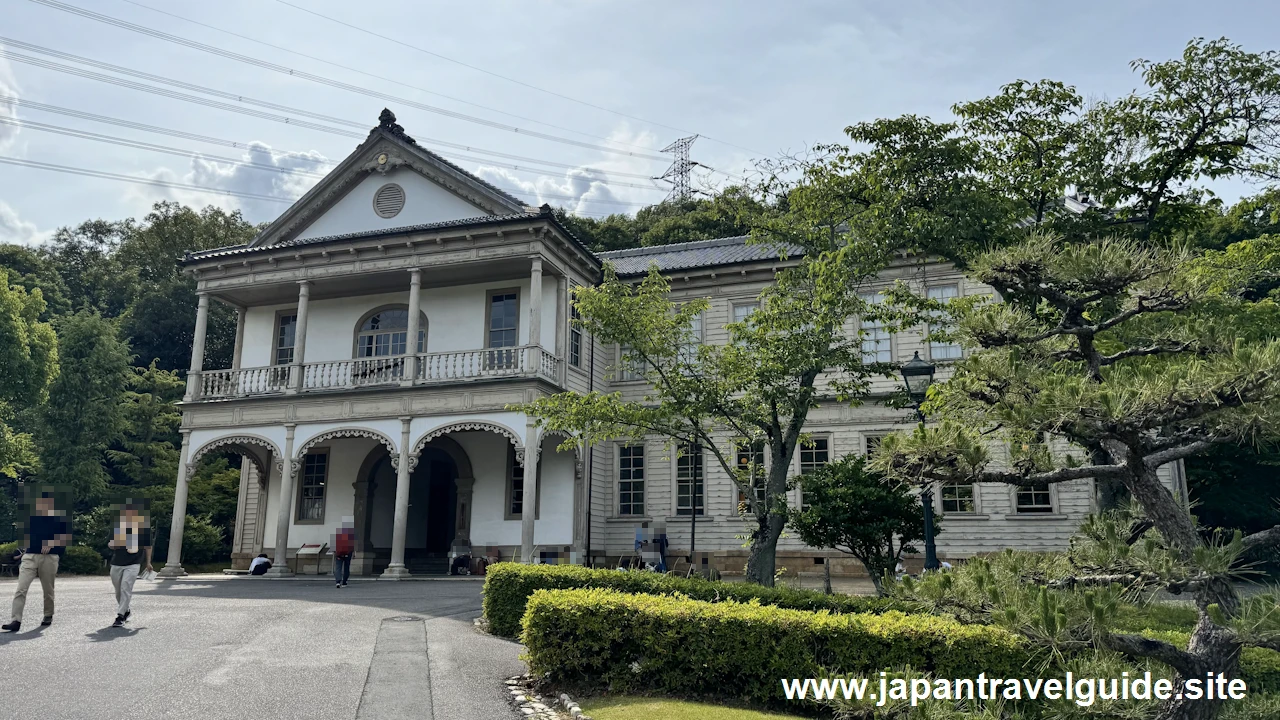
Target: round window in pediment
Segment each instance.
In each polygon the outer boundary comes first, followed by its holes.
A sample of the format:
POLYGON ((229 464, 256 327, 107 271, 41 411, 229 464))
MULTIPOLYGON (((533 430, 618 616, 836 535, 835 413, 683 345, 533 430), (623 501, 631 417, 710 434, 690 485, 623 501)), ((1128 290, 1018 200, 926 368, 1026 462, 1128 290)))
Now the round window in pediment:
POLYGON ((398 184, 388 183, 379 188, 374 196, 373 205, 376 213, 383 218, 393 218, 403 209, 405 202, 405 192, 398 184))

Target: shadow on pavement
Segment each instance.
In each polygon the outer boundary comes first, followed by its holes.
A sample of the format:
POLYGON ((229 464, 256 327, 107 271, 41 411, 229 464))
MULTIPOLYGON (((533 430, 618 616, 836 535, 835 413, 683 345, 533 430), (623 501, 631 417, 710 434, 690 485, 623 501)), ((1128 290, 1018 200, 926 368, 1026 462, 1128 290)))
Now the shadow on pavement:
POLYGON ((46 628, 37 624, 35 628, 26 632, 6 632, 0 633, 0 646, 19 641, 38 639, 46 628))
POLYGON ((416 581, 394 582, 373 580, 354 582, 340 589, 324 581, 300 580, 277 580, 261 578, 190 578, 177 580, 160 580, 143 587, 141 583, 135 588, 140 595, 218 599, 245 599, 266 601, 289 600, 377 607, 400 613, 410 613, 431 618, 436 617, 469 620, 480 615, 482 582, 476 581, 416 581))
POLYGON ((134 636, 141 630, 145 629, 145 627, 134 628, 116 627, 109 626, 85 635, 89 639, 94 642, 104 642, 134 636))

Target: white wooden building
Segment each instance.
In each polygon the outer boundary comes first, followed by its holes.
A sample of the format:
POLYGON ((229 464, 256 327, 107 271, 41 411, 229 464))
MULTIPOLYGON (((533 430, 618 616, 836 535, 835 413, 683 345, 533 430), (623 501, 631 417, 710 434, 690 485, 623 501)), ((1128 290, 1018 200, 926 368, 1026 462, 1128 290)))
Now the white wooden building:
MULTIPOLYGON (((654 263, 673 279, 673 296, 711 298, 699 328, 704 343, 726 342, 725 324, 747 313, 782 261, 768 249, 734 238, 594 255, 545 208, 532 208, 420 146, 384 111, 380 124, 353 153, 248 244, 190 254, 184 262, 197 281, 200 304, 182 424, 183 444, 167 575, 182 575, 180 556, 188 477, 202 456, 227 450, 244 455, 232 557, 238 568, 263 551, 276 561, 272 573, 287 573, 299 546, 327 542, 344 516, 355 517, 357 544, 352 573, 388 577, 445 572, 451 557, 614 562, 631 552, 641 522, 665 522, 673 556, 688 553, 691 521, 697 520, 696 544, 721 570, 738 571, 745 560, 736 488, 714 465, 692 454, 678 460, 662 441, 608 443, 567 453, 509 405, 564 391, 613 390, 638 398, 646 385, 614 371, 620 349, 599 344, 570 325, 570 288, 598 283, 606 260, 625 278, 639 278, 654 263), (232 368, 204 368, 204 341, 210 301, 234 306, 239 318, 232 368)), ((1081 480, 1034 491, 995 486, 939 488, 936 501, 945 528, 937 540, 941 557, 958 557, 1005 548, 1059 549, 1094 502, 1093 483, 1081 480)), ((903 427, 908 415, 873 402, 856 408, 826 403, 810 417, 815 446, 797 453, 796 473, 845 453, 867 451, 884 434, 903 427)), ((940 298, 983 292, 946 265, 906 263, 885 272, 885 285, 899 277, 940 298)), ((905 361, 915 352, 942 364, 960 356, 960 348, 923 343, 922 335, 875 332, 865 347, 880 360, 905 361)), ((828 554, 784 537, 778 563, 793 572, 808 572, 828 554)), ((1165 472, 1172 487, 1185 489, 1177 467, 1165 472)), ((836 570, 860 571, 856 563, 841 563, 836 570)))

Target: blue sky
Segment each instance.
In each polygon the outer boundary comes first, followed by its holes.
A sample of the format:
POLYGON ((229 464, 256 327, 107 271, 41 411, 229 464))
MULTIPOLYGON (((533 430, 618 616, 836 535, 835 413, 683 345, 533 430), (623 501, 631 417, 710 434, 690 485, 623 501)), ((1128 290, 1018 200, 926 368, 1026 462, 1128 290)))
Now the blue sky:
MULTIPOLYGON (((1280 4, 1251 2, 962 2, 534 2, 287 1, 391 38, 374 37, 277 1, 64 0, 68 4, 269 62, 456 112, 623 152, 552 142, 318 84, 150 37, 28 0, 0 0, 0 49, 65 65, 84 66, 20 47, 11 40, 373 127, 383 106, 390 106, 408 132, 442 153, 491 159, 455 161, 532 202, 551 202, 591 215, 633 210, 665 196, 642 176, 660 175, 666 164, 624 153, 652 154, 688 131, 704 134, 694 145, 693 158, 720 171, 741 172, 754 158, 842 139, 842 128, 853 122, 911 112, 945 119, 953 102, 983 97, 1012 79, 1059 78, 1091 97, 1117 96, 1139 85, 1128 61, 1172 57, 1193 37, 1228 37, 1254 51, 1279 48, 1280 4), (400 85, 258 44, 153 11, 147 6, 385 78, 400 85), (438 147, 424 137, 569 166, 572 170, 438 147)), ((279 173, 0 124, 0 156, 285 199, 295 197, 359 140, 194 104, 0 58, 0 95, 244 144, 234 149, 0 102, 0 116, 300 170, 310 174, 279 173)), ((287 203, 141 185, 0 163, 0 242, 37 243, 58 227, 89 219, 140 216, 160 198, 241 209, 252 222, 271 220, 287 203)), ((1252 190, 1245 185, 1226 185, 1219 191, 1230 199, 1252 190)))

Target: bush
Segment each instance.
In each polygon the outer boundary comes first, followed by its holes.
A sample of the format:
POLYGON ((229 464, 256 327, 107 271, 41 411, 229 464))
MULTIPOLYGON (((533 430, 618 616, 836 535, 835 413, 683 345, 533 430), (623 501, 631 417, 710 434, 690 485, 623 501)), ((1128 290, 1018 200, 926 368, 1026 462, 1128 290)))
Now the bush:
POLYGON ((714 603, 650 595, 631 595, 603 589, 538 590, 529 598, 522 634, 532 675, 546 675, 552 683, 574 684, 621 693, 639 692, 687 696, 712 695, 757 703, 781 704, 784 700, 780 678, 824 677, 832 672, 870 675, 885 667, 908 666, 943 677, 975 677, 983 671, 994 677, 1013 677, 1028 670, 1030 655, 1020 638, 995 627, 963 624, 946 618, 889 611, 879 615, 799 611, 730 601, 714 603))
POLYGON ((15 541, 0 544, 0 558, 7 562, 17 551, 19 542, 15 540, 15 541))
POLYGON ((901 602, 882 598, 824 594, 820 592, 780 587, 771 588, 747 583, 731 583, 645 572, 594 569, 570 565, 527 565, 516 563, 500 563, 488 567, 483 594, 483 612, 492 633, 508 637, 518 635, 528 599, 538 589, 604 588, 627 593, 658 595, 682 594, 692 599, 713 602, 728 600, 743 602, 757 600, 763 605, 799 610, 828 610, 835 613, 878 613, 890 610, 909 610, 913 608, 901 602))
POLYGON ((103 557, 94 548, 82 545, 73 545, 65 549, 65 553, 59 562, 59 572, 75 574, 96 574, 101 572, 104 565, 103 557))
POLYGON ((208 515, 196 516, 188 515, 185 521, 182 542, 181 560, 185 563, 194 565, 212 562, 225 555, 225 549, 222 529, 216 526, 208 515))

